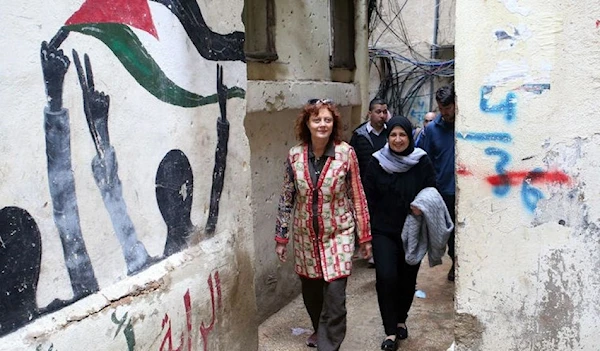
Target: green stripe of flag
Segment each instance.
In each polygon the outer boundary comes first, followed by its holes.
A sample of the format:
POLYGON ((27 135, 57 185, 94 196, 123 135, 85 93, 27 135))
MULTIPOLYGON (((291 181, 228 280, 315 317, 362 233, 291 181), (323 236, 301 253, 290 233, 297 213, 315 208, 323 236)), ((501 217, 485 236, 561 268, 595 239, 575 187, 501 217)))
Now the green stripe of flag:
MULTIPOLYGON (((136 81, 151 94, 163 102, 182 107, 195 107, 218 102, 217 94, 205 96, 199 95, 182 88, 169 79, 150 55, 134 32, 127 25, 112 23, 90 23, 86 24, 64 26, 64 29, 92 36, 102 41, 115 55, 136 81)), ((228 98, 245 98, 245 90, 238 87, 233 87, 228 89, 228 98)))

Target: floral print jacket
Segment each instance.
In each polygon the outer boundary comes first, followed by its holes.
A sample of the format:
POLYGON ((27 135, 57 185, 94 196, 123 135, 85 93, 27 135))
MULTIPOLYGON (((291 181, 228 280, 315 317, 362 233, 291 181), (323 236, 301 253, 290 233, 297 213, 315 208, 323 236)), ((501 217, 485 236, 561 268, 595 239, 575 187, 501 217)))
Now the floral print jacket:
POLYGON ((289 229, 293 223, 294 256, 296 273, 304 277, 329 281, 349 276, 352 268, 352 257, 354 252, 355 230, 360 244, 371 240, 369 212, 360 177, 357 158, 353 148, 345 142, 335 143, 335 157, 328 157, 318 178, 317 185, 311 181, 309 165, 308 144, 303 143, 292 147, 289 152, 285 170, 283 189, 279 204, 275 240, 280 243, 287 244, 289 240, 289 229), (313 201, 316 201, 318 212, 313 214, 313 201), (314 216, 317 216, 317 232, 313 224, 314 216))

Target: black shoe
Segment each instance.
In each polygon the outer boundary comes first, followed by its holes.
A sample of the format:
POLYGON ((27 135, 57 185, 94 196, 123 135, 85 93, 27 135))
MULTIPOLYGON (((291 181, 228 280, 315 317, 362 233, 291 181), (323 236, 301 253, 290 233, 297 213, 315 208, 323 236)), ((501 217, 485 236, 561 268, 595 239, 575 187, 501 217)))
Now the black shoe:
POLYGON ((454 263, 448 273, 447 279, 452 282, 456 281, 455 280, 455 268, 454 263))
POLYGON ((306 340, 306 344, 308 347, 315 348, 317 347, 317 333, 315 332, 306 340))
POLYGON ((408 332, 407 327, 397 327, 396 336, 397 340, 402 340, 408 338, 408 332))
POLYGON ((385 339, 381 345, 381 350, 388 351, 396 351, 398 346, 397 340, 385 339))

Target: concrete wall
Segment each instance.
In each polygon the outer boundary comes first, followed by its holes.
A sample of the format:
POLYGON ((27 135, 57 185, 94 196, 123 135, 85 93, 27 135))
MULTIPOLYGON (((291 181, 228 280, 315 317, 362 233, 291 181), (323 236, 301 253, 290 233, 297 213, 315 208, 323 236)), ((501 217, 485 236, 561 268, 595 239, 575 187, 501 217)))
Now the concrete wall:
POLYGON ((242 1, 175 1, 168 7, 160 1, 111 1, 99 0, 50 2, 28 0, 3 4, 0 19, 2 56, 0 100, 5 111, 0 128, 0 349, 80 350, 170 350, 174 348, 216 350, 256 349, 257 345, 256 305, 253 289, 253 263, 250 156, 249 143, 244 131, 246 76, 243 48, 242 1))
POLYGON ((598 110, 600 23, 594 13, 598 8, 598 1, 585 0, 576 2, 540 1, 521 2, 503 0, 482 2, 457 2, 456 41, 458 115, 457 120, 457 161, 458 175, 457 248, 458 266, 456 286, 456 334, 457 350, 600 350, 600 334, 596 331, 600 321, 600 275, 599 224, 600 212, 597 156, 600 152, 599 130, 592 115, 598 110))
POLYGON ((248 114, 244 122, 251 149, 253 227, 256 264, 255 286, 257 299, 258 319, 262 321, 285 305, 299 293, 299 280, 293 269, 293 257, 281 265, 274 252, 275 218, 283 179, 284 161, 290 147, 298 143, 294 133, 294 124, 301 107, 311 98, 330 98, 341 106, 345 130, 348 138, 352 129, 361 119, 364 102, 367 98, 367 90, 361 88, 367 79, 366 18, 364 0, 355 0, 357 37, 355 47, 356 70, 331 69, 329 65, 330 43, 330 17, 327 1, 306 1, 276 2, 275 38, 278 60, 267 64, 248 62, 248 85, 247 106, 248 114))

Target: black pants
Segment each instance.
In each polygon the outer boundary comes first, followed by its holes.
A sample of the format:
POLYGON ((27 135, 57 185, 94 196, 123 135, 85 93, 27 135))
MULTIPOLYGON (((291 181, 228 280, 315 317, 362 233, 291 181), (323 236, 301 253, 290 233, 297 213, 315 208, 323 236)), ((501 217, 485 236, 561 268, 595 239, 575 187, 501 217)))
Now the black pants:
MULTIPOLYGON (((441 195, 444 201, 448 210, 453 223, 456 227, 455 214, 455 195, 441 195)), ((455 229, 453 229, 449 237, 448 244, 448 254, 451 258, 454 264, 455 258, 455 229)))
POLYGON ((376 273, 376 288, 379 307, 386 335, 396 335, 397 323, 404 323, 407 319, 409 310, 412 304, 415 292, 417 275, 420 267, 420 263, 416 265, 412 266, 406 263, 402 240, 399 232, 394 236, 390 236, 373 231, 372 242, 376 273))
POLYGON ((302 294, 305 306, 310 317, 314 329, 317 334, 317 347, 319 351, 334 351, 339 350, 346 333, 346 292, 347 278, 338 279, 331 282, 327 282, 322 279, 311 279, 300 277, 302 285, 302 294))

